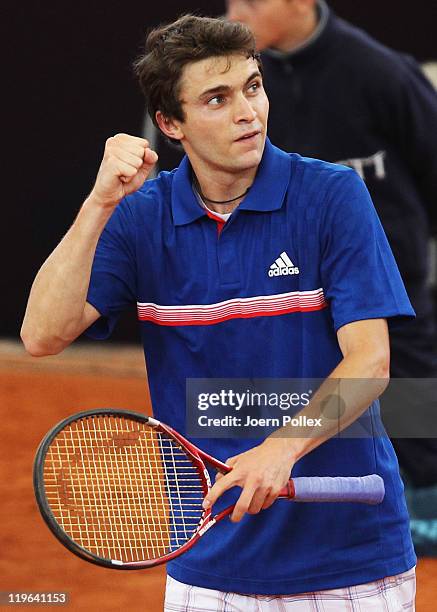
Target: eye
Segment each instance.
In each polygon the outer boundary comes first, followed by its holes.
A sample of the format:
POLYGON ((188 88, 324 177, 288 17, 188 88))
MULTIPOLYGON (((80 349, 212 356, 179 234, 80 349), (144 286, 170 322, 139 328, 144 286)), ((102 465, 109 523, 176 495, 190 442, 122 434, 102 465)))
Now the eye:
POLYGON ((259 81, 255 81, 249 85, 248 90, 251 93, 256 93, 262 86, 261 82, 259 81))
POLYGON ((223 95, 216 95, 208 100, 208 104, 211 105, 218 105, 222 103, 225 99, 223 95))

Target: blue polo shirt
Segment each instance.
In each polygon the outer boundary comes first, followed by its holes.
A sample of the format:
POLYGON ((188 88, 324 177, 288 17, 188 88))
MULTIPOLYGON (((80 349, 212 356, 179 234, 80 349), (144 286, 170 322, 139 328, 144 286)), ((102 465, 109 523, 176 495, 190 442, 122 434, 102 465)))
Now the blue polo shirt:
MULTIPOLYGON (((401 318, 414 316, 395 262, 365 186, 353 169, 282 152, 267 141, 264 154, 251 190, 218 234, 217 225, 200 205, 192 188, 191 167, 186 157, 173 173, 164 172, 120 203, 105 228, 96 250, 88 299, 103 316, 87 331, 91 337, 103 339, 110 334, 121 310, 136 302, 155 417, 184 433, 186 378, 325 378, 342 359, 335 332, 352 321, 374 318, 401 318)), ((293 476, 381 474, 386 484, 386 497, 380 506, 349 504, 296 504, 278 501, 270 508, 235 525, 226 519, 209 531, 192 550, 167 565, 169 574, 182 582, 208 588, 254 594, 287 594, 334 588, 363 583, 405 571, 415 563, 401 481, 394 452, 388 437, 350 439, 339 436, 326 442, 296 463, 293 476)), ((252 439, 201 439, 199 446, 222 461, 255 445, 252 439)), ((217 504, 218 509, 237 497, 238 489, 226 493, 217 504)), ((379 410, 377 401, 368 409, 368 417, 378 426, 379 410)))

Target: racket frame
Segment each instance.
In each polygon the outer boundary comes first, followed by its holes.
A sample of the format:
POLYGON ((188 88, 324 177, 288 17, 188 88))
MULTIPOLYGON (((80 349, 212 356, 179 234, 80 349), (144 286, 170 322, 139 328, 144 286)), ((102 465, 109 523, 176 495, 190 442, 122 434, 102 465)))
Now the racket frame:
POLYGON ((109 408, 83 411, 69 416, 53 427, 44 437, 37 450, 34 462, 33 475, 33 482, 36 500, 41 514, 46 524, 58 540, 72 552, 79 557, 91 563, 106 567, 118 569, 138 569, 156 566, 167 562, 180 555, 193 546, 198 539, 211 527, 217 522, 232 512, 232 505, 213 517, 210 508, 203 510, 198 526, 189 540, 178 549, 156 559, 126 562, 115 559, 106 559, 95 554, 75 542, 61 527, 55 517, 46 499, 44 479, 44 468, 46 455, 53 441, 61 431, 73 423, 88 418, 109 416, 113 417, 128 418, 146 425, 163 432, 175 439, 191 459, 199 474, 202 486, 202 495, 206 496, 211 487, 210 477, 204 462, 205 460, 222 473, 230 472, 230 467, 200 450, 183 436, 170 427, 151 417, 129 410, 109 408))

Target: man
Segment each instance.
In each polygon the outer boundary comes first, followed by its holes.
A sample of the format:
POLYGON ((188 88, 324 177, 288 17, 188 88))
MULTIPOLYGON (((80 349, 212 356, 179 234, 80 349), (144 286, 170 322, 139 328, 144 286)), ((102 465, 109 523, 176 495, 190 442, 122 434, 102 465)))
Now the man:
MULTIPOLYGON (((186 379, 190 378, 367 378, 360 399, 348 402, 341 427, 346 428, 363 415, 378 427, 378 403, 372 403, 387 383, 389 347, 386 319, 413 316, 399 273, 364 185, 353 170, 281 152, 266 140, 268 105, 252 34, 245 26, 212 19, 187 16, 148 35, 145 55, 135 65, 153 119, 167 137, 181 143, 187 155, 177 170, 144 183, 158 157, 143 139, 121 134, 108 139, 96 182, 70 230, 39 271, 32 288, 21 335, 28 351, 35 356, 59 352, 85 330, 92 338, 108 337, 121 310, 133 301, 137 303, 155 417, 184 432, 186 379), (276 268, 286 269, 287 274, 268 274, 276 268)), ((168 564, 167 610, 311 609, 315 600, 323 600, 325 609, 334 602, 336 612, 356 598, 363 611, 393 602, 392 611, 414 603, 414 556, 395 454, 387 437, 338 437, 337 422, 327 419, 317 437, 303 428, 299 438, 273 434, 260 442, 236 438, 201 440, 202 449, 232 465, 231 473, 218 479, 208 496, 206 504, 237 502, 231 520, 222 522, 185 555, 168 564), (293 475, 360 475, 377 472, 385 479, 386 498, 378 508, 344 504, 287 504, 274 501, 293 469, 293 475)), ((300 412, 305 416, 321 415, 317 399, 300 412)), ((324 400, 322 384, 316 396, 324 400)))
MULTIPOLYGON (((366 182, 387 235, 417 316, 412 325, 394 330, 391 336, 391 376, 403 378, 437 378, 437 351, 433 300, 428 281, 428 247, 431 223, 436 224, 437 164, 437 95, 412 58, 388 49, 332 13, 324 0, 227 0, 227 18, 244 22, 252 29, 262 56, 265 73, 265 85, 270 101, 269 136, 274 144, 285 150, 352 166, 366 182)), ((401 466, 415 485, 425 487, 437 483, 437 440, 405 438, 411 430, 411 416, 399 414, 399 409, 395 417, 396 432, 404 438, 394 441, 401 466), (401 417, 407 424, 400 425, 401 417)), ((436 401, 419 382, 411 390, 419 409, 436 401)), ((417 421, 423 412, 415 410, 417 421)))

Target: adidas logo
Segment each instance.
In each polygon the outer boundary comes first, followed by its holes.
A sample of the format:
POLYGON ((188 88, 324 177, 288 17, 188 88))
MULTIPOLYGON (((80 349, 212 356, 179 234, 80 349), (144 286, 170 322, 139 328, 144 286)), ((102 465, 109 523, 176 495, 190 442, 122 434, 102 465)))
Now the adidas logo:
POLYGON ((292 275, 299 274, 299 268, 295 266, 285 251, 280 254, 280 255, 270 267, 268 274, 269 277, 275 277, 287 275, 292 275))

